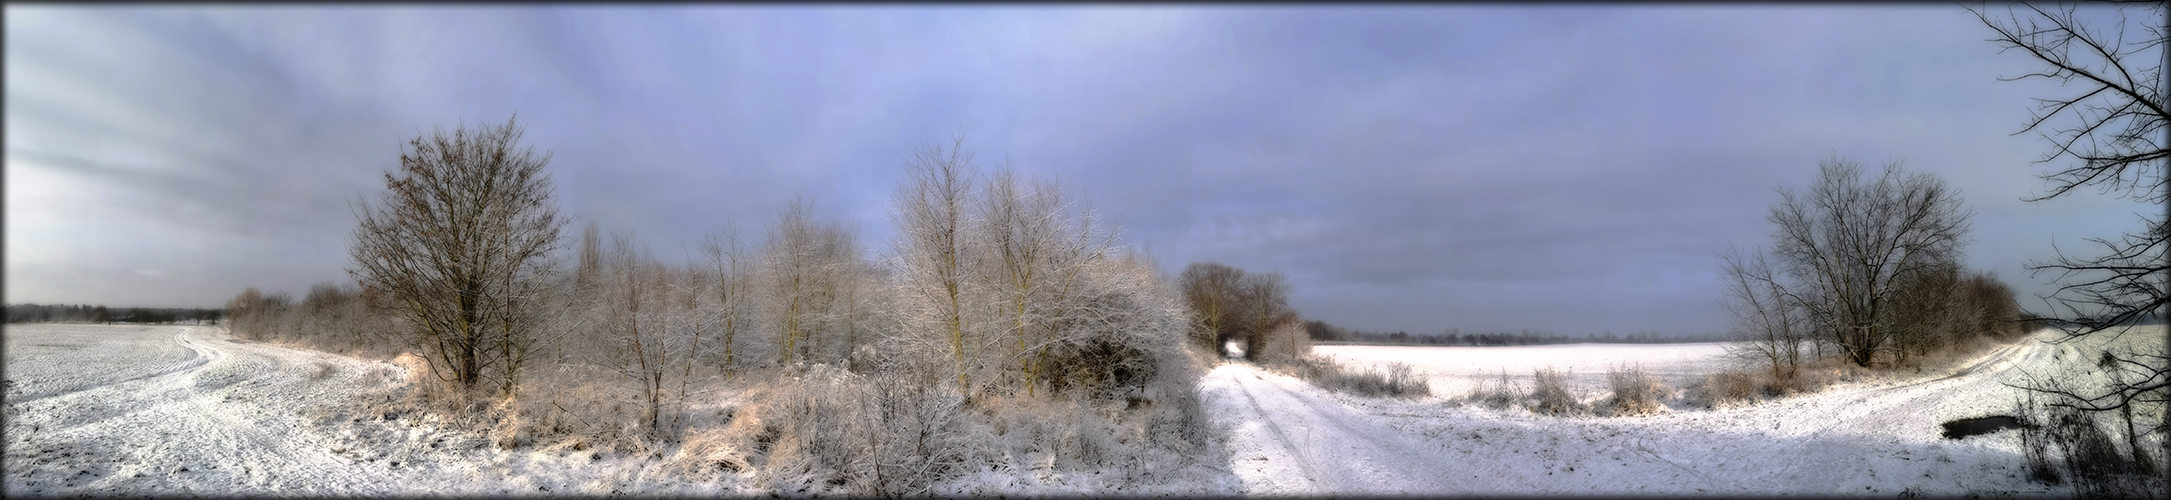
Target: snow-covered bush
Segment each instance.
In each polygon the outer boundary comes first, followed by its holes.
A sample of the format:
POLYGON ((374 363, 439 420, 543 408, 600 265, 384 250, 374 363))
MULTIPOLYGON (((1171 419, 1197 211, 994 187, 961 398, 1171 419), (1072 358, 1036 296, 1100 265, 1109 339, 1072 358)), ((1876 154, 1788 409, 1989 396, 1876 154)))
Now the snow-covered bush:
POLYGON ((1607 373, 1612 395, 1608 405, 1614 415, 1647 415, 1657 413, 1663 408, 1659 400, 1668 390, 1658 379, 1637 365, 1611 367, 1607 373))
POLYGON ((1513 406, 1527 396, 1526 392, 1511 380, 1504 369, 1496 380, 1483 382, 1470 394, 1462 400, 1466 403, 1474 403, 1495 409, 1505 409, 1513 406))
POLYGON ((1699 386, 1693 391, 1694 397, 1706 406, 1713 408, 1725 408, 1751 403, 1757 396, 1758 383, 1755 376, 1748 372, 1737 370, 1728 370, 1706 376, 1699 386))
POLYGON ((1550 367, 1534 370, 1534 381, 1530 396, 1532 403, 1530 409, 1536 412, 1555 415, 1579 415, 1587 412, 1588 408, 1568 390, 1565 375, 1550 367))

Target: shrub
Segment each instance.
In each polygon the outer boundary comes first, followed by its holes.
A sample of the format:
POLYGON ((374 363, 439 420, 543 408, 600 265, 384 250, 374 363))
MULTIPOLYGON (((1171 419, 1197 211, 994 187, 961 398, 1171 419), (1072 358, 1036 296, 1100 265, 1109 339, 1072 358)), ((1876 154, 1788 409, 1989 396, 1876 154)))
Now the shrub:
POLYGON ((1390 363, 1380 368, 1353 368, 1324 357, 1306 355, 1276 365, 1278 370, 1308 381, 1322 388, 1332 391, 1372 397, 1384 396, 1414 398, 1430 396, 1430 383, 1406 363, 1390 363))
POLYGON ((1612 397, 1608 405, 1614 415, 1647 415, 1657 413, 1663 409, 1658 400, 1667 389, 1653 376, 1637 365, 1630 366, 1617 366, 1609 369, 1608 378, 1612 393, 1612 397))
POLYGON ((1527 396, 1524 390, 1513 383, 1503 369, 1496 382, 1489 382, 1483 383, 1466 398, 1464 402, 1474 402, 1493 409, 1504 409, 1510 407, 1527 396))
POLYGON ((1534 401, 1531 407, 1532 411, 1554 415, 1575 415, 1585 413, 1588 409, 1567 390, 1565 375, 1550 367, 1534 370, 1534 383, 1530 395, 1534 401))
POLYGON ((2070 479, 2077 495, 2084 498, 2141 498, 2160 497, 2163 486, 2162 480, 2151 476, 2162 471, 2155 470, 2146 455, 2135 453, 2140 450, 2122 449, 2119 443, 2098 419, 2098 413, 2063 407, 2043 407, 2031 399, 2017 405, 2016 413, 2026 416, 2021 434, 2030 480, 2054 484, 2070 479))
MULTIPOLYGON (((2024 421, 2020 431, 2028 473, 2030 480, 2050 484, 2056 484, 2062 482, 2062 476, 2051 458, 2052 439, 2048 430, 2032 422, 2024 421)), ((2025 415, 2033 415, 2035 409, 2031 403, 2023 403, 2016 410, 2016 414, 2025 415)))
POLYGON ((1702 389, 1704 402, 1712 408, 1730 407, 1749 403, 1756 397, 1758 382, 1755 377, 1749 373, 1737 370, 1729 370, 1707 376, 1704 381, 1702 389))
POLYGON ((942 383, 940 364, 924 363, 906 373, 876 379, 818 364, 795 376, 782 376, 768 384, 744 421, 733 423, 733 434, 755 440, 747 445, 763 458, 754 477, 758 486, 785 493, 828 493, 894 495, 924 495, 932 485, 966 472, 970 463, 986 457, 972 448, 987 444, 975 438, 962 395, 942 383))

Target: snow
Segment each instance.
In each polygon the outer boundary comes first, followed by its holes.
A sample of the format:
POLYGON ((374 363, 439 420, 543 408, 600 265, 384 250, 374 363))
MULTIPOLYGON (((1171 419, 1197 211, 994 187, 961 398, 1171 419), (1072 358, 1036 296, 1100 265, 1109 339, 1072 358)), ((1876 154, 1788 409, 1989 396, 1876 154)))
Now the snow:
MULTIPOLYGON (((1318 351, 1354 364, 1408 362, 1434 381, 1434 396, 1407 400, 1337 394, 1242 363, 1218 365, 1199 384, 1210 417, 1227 438, 1212 455, 1226 456, 1228 468, 1203 475, 1142 463, 1143 474, 984 472, 947 482, 938 491, 969 494, 1164 492, 1275 494, 1787 494, 1887 496, 1911 492, 1932 495, 2070 495, 2070 488, 2028 482, 2017 432, 2002 431, 1955 441, 1939 437, 1942 421, 2009 412, 2020 393, 1999 382, 2092 362, 2090 346, 2022 342, 1983 353, 1949 369, 1838 384, 1818 393, 1717 411, 1674 405, 1658 415, 1639 417, 1558 417, 1464 405, 1454 399, 1503 371, 1527 384, 1531 368, 1564 368, 1587 401, 1599 399, 1607 366, 1636 361, 1674 386, 1730 365, 1720 344, 1535 346, 1494 348, 1323 346, 1318 351)), ((560 449, 499 451, 484 437, 415 417, 385 418, 366 404, 408 383, 408 371, 397 364, 232 339, 218 328, 79 325, 12 325, 5 331, 6 377, 18 383, 6 400, 17 410, 6 435, 4 488, 11 494, 553 495, 753 493, 730 474, 704 481, 691 480, 652 458, 560 449)), ((2099 340, 2160 347, 2161 334, 2099 340)))
MULTIPOLYGON (((2027 373, 2048 373, 2084 360, 2087 345, 2054 345, 2028 340, 1983 353, 1946 370, 1839 384, 1821 392, 1724 410, 1678 408, 1646 417, 1551 417, 1516 409, 1494 410, 1450 401, 1503 371, 1526 380, 1534 367, 1572 368, 1574 384, 1588 401, 1597 400, 1607 365, 1636 360, 1677 387, 1691 377, 1730 365, 1720 344, 1435 347, 1321 346, 1315 350, 1355 364, 1408 362, 1435 383, 1434 397, 1406 400, 1332 394, 1298 380, 1237 362, 1210 371, 1201 389, 1220 424, 1229 426, 1231 466, 1251 494, 1653 494, 1966 495, 2071 495, 2070 488, 2028 482, 2018 432, 2005 431, 1958 440, 1941 438, 1942 421, 2010 412, 2021 392, 2001 384, 2027 373)), ((2159 334, 2098 341, 2161 342, 2159 334)))
POLYGON ((1465 395, 1485 382, 1496 382, 1503 372, 1514 382, 1528 388, 1536 368, 1551 367, 1566 375, 1571 390, 1594 392, 1605 388, 1607 369, 1617 365, 1634 364, 1655 375, 1668 380, 1699 377, 1725 369, 1734 362, 1726 356, 1724 343, 1646 344, 1589 344, 1500 347, 1384 346, 1354 345, 1315 346, 1313 352, 1348 363, 1378 365, 1394 362, 1405 363, 1426 374, 1435 395, 1465 395))
POLYGON ((407 383, 407 371, 394 364, 238 340, 217 328, 84 325, 10 325, 5 331, 6 377, 19 385, 6 399, 19 417, 8 423, 4 486, 11 495, 225 495, 237 493, 284 495, 402 495, 605 494, 620 490, 647 493, 730 493, 731 484, 696 484, 655 472, 661 467, 647 460, 576 452, 500 451, 474 433, 453 431, 413 418, 386 419, 366 411, 360 402, 407 383))

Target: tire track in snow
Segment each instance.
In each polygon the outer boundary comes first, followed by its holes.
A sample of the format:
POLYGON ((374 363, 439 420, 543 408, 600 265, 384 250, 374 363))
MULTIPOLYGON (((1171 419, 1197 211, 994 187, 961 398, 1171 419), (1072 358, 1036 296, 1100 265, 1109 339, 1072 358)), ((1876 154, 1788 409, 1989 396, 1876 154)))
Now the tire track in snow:
MULTIPOLYGON (((1998 384, 2001 377, 2020 366, 2050 351, 2030 337, 1991 351, 1949 375, 1927 380, 1859 389, 1837 394, 1817 395, 1817 399, 1834 398, 1847 400, 1844 404, 1819 406, 1841 408, 1837 411, 1820 414, 1790 413, 1810 400, 1779 405, 1763 410, 1788 415, 1797 420, 1814 420, 1820 423, 1807 429, 1783 434, 1794 448, 1783 453, 1806 454, 1812 448, 1842 446, 1846 443, 1870 439, 1888 438, 1893 429, 1912 429, 1924 436, 1935 435, 1938 417, 1925 413, 1926 409, 1939 407, 1938 401, 1969 396, 1971 386, 1998 384)), ((1769 478, 1785 482, 1798 482, 1826 476, 1833 464, 1794 463, 1782 469, 1771 471, 1769 478)), ((1874 478, 1875 470, 1864 470, 1862 475, 1874 478)))
MULTIPOLYGON (((1305 479, 1313 485, 1319 484, 1319 478, 1326 477, 1312 463, 1309 453, 1304 453, 1295 448, 1297 442, 1275 419, 1265 418, 1261 419, 1274 435, 1274 443, 1280 445, 1282 449, 1295 459, 1296 464, 1304 474, 1305 479)), ((1242 392, 1246 400, 1250 405, 1254 415, 1265 415, 1269 412, 1259 403, 1255 395, 1248 389, 1242 392)), ((1308 447, 1309 441, 1307 434, 1306 444, 1308 447)))
POLYGON ((19 397, 10 398, 10 402, 16 404, 26 404, 50 398, 62 396, 134 382, 154 379, 199 368, 209 362, 210 358, 205 350, 190 347, 182 338, 190 331, 183 329, 178 331, 172 336, 176 343, 191 353, 187 359, 171 363, 164 367, 141 374, 99 383, 69 387, 50 393, 25 394, 19 397))
POLYGON ((1247 413, 1241 417, 1265 423, 1271 443, 1255 443, 1258 447, 1285 452, 1286 456, 1267 458, 1294 461, 1307 482, 1325 494, 1421 494, 1532 491, 1535 486, 1519 471, 1503 470, 1491 463, 1444 460, 1450 455, 1409 445, 1422 439, 1393 428, 1375 424, 1331 399, 1310 393, 1320 389, 1287 377, 1264 373, 1249 364, 1230 363, 1208 374, 1232 383, 1243 396, 1245 404, 1235 406, 1247 413))
POLYGON ((54 395, 23 406, 23 418, 38 429, 22 437, 10 437, 5 484, 9 491, 36 494, 141 494, 269 492, 316 494, 365 494, 417 487, 415 479, 382 463, 360 463, 333 452, 344 445, 304 425, 304 412, 319 405, 339 403, 385 382, 361 380, 371 362, 255 343, 231 342, 212 328, 181 327, 173 335, 141 340, 128 348, 153 349, 177 345, 194 353, 189 367, 54 395))

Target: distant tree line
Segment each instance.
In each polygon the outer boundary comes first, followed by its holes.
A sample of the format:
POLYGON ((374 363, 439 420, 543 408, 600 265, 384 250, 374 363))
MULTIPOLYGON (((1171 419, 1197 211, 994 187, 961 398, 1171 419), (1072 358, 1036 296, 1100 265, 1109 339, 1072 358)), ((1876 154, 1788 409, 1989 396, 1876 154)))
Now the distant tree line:
POLYGON ((223 309, 186 308, 111 308, 101 305, 15 304, 5 306, 7 323, 115 323, 166 324, 189 322, 216 323, 225 315, 223 309))
POLYGON ((1518 332, 1479 332, 1465 333, 1455 328, 1446 329, 1438 333, 1420 333, 1353 330, 1329 324, 1322 320, 1304 321, 1304 328, 1312 341, 1369 344, 1398 345, 1477 346, 1511 346, 1589 343, 1668 343, 1725 341, 1731 339, 1724 334, 1667 336, 1655 331, 1635 332, 1622 336, 1610 332, 1589 334, 1582 336, 1559 335, 1552 332, 1525 329, 1518 332))

